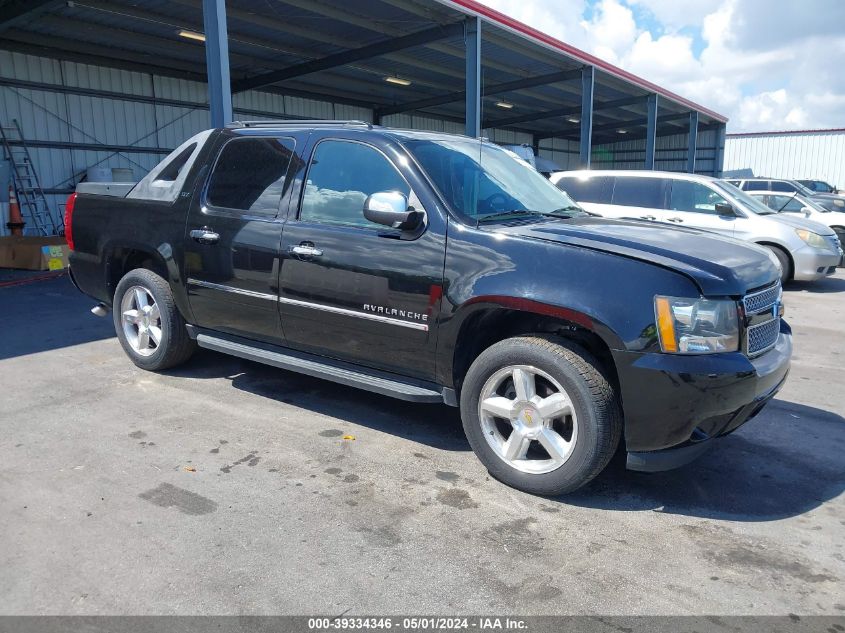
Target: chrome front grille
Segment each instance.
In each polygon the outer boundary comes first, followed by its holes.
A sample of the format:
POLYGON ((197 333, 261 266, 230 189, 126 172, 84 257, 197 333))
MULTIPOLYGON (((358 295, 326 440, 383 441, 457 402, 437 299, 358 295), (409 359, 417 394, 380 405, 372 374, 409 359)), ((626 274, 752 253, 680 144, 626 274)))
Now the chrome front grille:
POLYGON ((763 290, 747 295, 743 300, 747 327, 745 339, 745 353, 751 357, 759 355, 775 346, 780 332, 780 301, 782 294, 781 285, 778 283, 763 290))
POLYGON ((781 287, 779 283, 764 290, 747 295, 743 300, 746 313, 750 315, 759 313, 765 311, 775 305, 779 300, 781 293, 781 287))
POLYGON ((749 356, 755 356, 763 353, 771 348, 776 344, 780 329, 780 317, 751 327, 747 331, 747 348, 749 356))

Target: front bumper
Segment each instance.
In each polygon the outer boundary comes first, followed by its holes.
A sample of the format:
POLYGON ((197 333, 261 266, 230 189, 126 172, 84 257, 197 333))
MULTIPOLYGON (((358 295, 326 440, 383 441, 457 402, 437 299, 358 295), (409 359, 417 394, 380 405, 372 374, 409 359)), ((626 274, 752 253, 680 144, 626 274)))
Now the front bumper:
POLYGON ((842 254, 831 251, 823 251, 809 246, 805 246, 792 252, 794 267, 793 276, 796 281, 813 281, 822 278, 835 272, 836 267, 841 265, 842 258, 842 254))
POLYGON ((613 352, 619 377, 625 420, 625 439, 629 457, 629 467, 638 470, 663 470, 681 465, 695 458, 711 444, 710 440, 731 433, 757 414, 782 386, 788 374, 792 349, 791 329, 783 320, 776 346, 758 358, 750 359, 740 352, 722 354, 687 356, 657 353, 613 352))

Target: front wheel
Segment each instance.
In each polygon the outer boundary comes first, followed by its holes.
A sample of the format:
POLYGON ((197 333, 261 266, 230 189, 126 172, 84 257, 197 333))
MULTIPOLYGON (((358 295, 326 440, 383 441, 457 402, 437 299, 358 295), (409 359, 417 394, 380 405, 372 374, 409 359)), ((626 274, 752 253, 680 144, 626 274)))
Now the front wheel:
POLYGON ((461 414, 466 435, 475 453, 493 476, 506 484, 530 493, 550 496, 570 492, 584 485, 604 469, 614 453, 621 434, 621 417, 615 391, 599 368, 599 364, 586 350, 566 339, 540 335, 505 339, 482 352, 469 369, 461 391, 461 414))
POLYGON ((773 253, 779 262, 781 269, 781 284, 784 285, 792 278, 792 272, 790 258, 784 250, 778 247, 768 246, 769 250, 773 253))
POLYGON ((185 322, 175 305, 170 285, 161 277, 148 269, 135 269, 126 274, 117 285, 113 304, 114 324, 118 338, 125 352, 136 365, 144 369, 154 371, 170 368, 186 361, 193 354, 196 344, 188 335, 185 322))

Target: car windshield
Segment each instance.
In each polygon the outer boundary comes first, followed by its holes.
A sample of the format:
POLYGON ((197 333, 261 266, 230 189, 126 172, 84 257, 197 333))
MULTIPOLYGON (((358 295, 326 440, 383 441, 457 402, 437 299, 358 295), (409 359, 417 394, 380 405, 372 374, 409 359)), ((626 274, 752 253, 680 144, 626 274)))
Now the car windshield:
POLYGON ((758 215, 772 215, 776 213, 762 202, 726 181, 713 181, 712 184, 717 188, 724 192, 742 204, 744 208, 758 215))
POLYGON ((429 140, 407 139, 402 142, 427 173, 452 210, 469 223, 477 224, 526 219, 540 219, 546 216, 566 218, 591 215, 582 209, 568 196, 522 160, 497 146, 482 141, 455 139, 429 140))

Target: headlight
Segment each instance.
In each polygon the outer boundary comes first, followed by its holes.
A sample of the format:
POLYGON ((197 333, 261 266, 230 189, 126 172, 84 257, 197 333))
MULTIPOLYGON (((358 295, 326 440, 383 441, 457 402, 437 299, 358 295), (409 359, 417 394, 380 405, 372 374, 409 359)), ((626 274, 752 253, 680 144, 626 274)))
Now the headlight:
POLYGON ((812 247, 825 250, 829 250, 829 245, 824 237, 807 229, 796 229, 796 232, 800 239, 812 247))
POLYGON ((739 318, 737 302, 729 300, 693 299, 661 296, 655 296, 655 311, 659 338, 662 351, 668 353, 695 354, 738 351, 739 347, 739 318))

